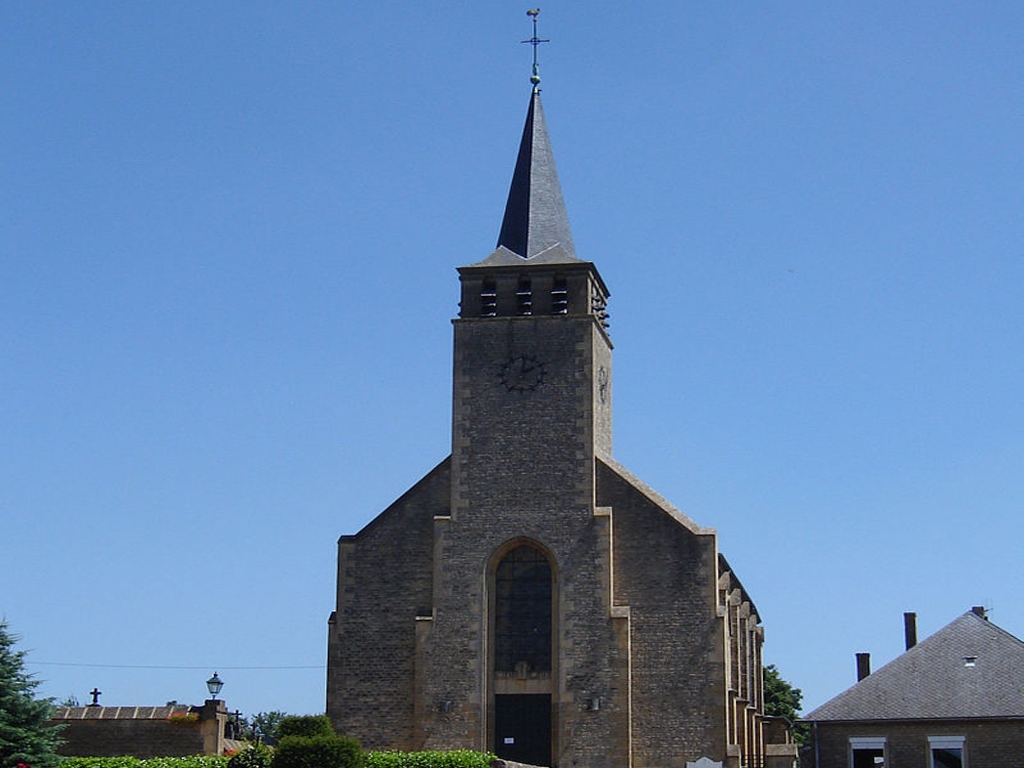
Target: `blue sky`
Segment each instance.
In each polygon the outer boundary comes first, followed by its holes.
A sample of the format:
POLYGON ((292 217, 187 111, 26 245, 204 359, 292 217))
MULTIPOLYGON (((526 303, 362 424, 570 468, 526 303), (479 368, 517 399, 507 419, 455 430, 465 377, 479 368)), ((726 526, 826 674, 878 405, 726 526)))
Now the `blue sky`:
MULTIPOLYGON (((455 266, 483 259, 494 246, 529 95, 528 6, 509 2, 246 3, 4 3, 0 21, 0 507, 6 563, 0 570, 0 612, 21 636, 44 695, 82 699, 97 685, 107 705, 201 701, 214 669, 226 680, 222 698, 243 711, 322 712, 327 619, 334 597, 335 538, 359 529, 449 452, 451 326, 458 302, 455 266)), ((1024 377, 1024 125, 1024 5, 1014 2, 646 2, 635 6, 599 1, 543 5, 541 64, 545 109, 579 256, 597 264, 612 293, 616 458, 702 525, 717 527, 720 547, 756 601, 766 628, 765 658, 804 692, 807 711, 853 684, 856 652, 871 651, 876 667, 902 651, 902 612, 917 611, 922 638, 975 605, 987 605, 996 624, 1023 637, 1024 377)))

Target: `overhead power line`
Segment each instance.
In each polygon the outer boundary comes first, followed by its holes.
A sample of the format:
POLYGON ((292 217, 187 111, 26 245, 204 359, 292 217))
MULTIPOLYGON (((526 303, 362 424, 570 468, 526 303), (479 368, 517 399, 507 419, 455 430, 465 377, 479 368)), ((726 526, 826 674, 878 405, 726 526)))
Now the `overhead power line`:
POLYGON ((216 664, 200 666, 190 665, 186 666, 170 665, 144 665, 84 663, 41 661, 26 659, 26 665, 38 665, 72 667, 132 669, 167 670, 205 670, 213 668, 235 670, 286 670, 309 669, 326 669, 326 664, 312 665, 286 665, 264 666, 242 666, 220 665, 216 664))

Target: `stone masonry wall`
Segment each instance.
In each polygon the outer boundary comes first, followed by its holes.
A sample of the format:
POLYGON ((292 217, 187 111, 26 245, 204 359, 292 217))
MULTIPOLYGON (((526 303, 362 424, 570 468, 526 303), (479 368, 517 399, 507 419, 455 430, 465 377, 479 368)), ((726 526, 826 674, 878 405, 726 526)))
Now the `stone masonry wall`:
POLYGON ((462 746, 489 750, 491 689, 487 639, 489 629, 488 580, 498 552, 515 542, 530 541, 549 554, 555 571, 556 655, 550 688, 556 728, 552 738, 556 761, 563 765, 624 765, 628 701, 615 699, 611 670, 618 668, 624 639, 610 618, 608 519, 594 516, 594 335, 600 333, 592 316, 506 317, 456 322, 453 448, 453 499, 451 520, 437 526, 439 564, 435 594, 436 615, 423 651, 425 729, 430 735, 428 746, 462 746), (544 365, 544 379, 534 390, 510 391, 501 382, 502 366, 523 355, 544 365), (604 694, 606 707, 588 710, 587 700, 604 694), (452 701, 451 712, 440 712, 439 701, 452 701))
POLYGON ((337 731, 358 739, 368 749, 388 748, 415 749, 413 720, 415 684, 414 675, 417 617, 430 617, 432 606, 432 548, 434 517, 447 514, 450 490, 449 461, 445 460, 355 536, 345 536, 339 541, 338 602, 329 624, 327 713, 337 731))
POLYGON ((60 707, 48 725, 62 725, 61 738, 65 741, 59 750, 60 755, 96 757, 132 756, 140 758, 161 757, 175 757, 216 753, 217 731, 223 725, 215 718, 190 722, 171 722, 170 715, 200 714, 201 709, 184 706, 166 707, 60 707), (210 736, 214 737, 211 750, 205 749, 210 736))
POLYGON ((818 766, 814 766, 815 749, 806 750, 801 754, 802 764, 815 768, 849 768, 849 738, 855 736, 887 738, 885 768, 929 768, 928 736, 965 736, 966 765, 976 768, 1020 768, 1024 751, 1024 718, 1001 720, 913 722, 880 721, 870 724, 832 723, 819 722, 816 729, 818 766))
POLYGON ((722 652, 722 626, 716 610, 716 541, 712 529, 689 528, 652 501, 637 485, 638 480, 627 480, 602 462, 598 468, 598 501, 613 509, 615 528, 615 602, 629 607, 632 635, 633 762, 635 766, 682 766, 705 755, 719 761, 726 758, 725 687, 722 652))

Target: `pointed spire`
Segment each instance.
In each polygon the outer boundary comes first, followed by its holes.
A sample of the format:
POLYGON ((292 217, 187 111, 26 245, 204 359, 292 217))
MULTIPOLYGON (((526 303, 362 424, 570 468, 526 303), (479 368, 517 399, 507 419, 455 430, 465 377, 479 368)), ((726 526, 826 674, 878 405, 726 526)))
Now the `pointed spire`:
POLYGON ((497 245, 504 247, 523 258, 530 258, 559 244, 569 259, 576 260, 570 229, 541 105, 539 89, 534 87, 531 99, 497 245))

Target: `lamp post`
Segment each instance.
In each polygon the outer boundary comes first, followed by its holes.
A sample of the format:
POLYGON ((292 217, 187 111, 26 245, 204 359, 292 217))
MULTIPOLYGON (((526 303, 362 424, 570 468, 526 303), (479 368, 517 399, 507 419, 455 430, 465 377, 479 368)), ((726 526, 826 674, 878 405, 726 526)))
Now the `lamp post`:
POLYGON ((212 677, 207 680, 206 683, 207 688, 212 700, 216 701, 218 695, 224 684, 215 671, 212 677))
POLYGON ((217 698, 224 684, 216 672, 205 682, 211 698, 205 701, 200 716, 203 727, 203 753, 209 755, 222 755, 224 751, 225 728, 228 718, 228 713, 224 702, 217 698))

